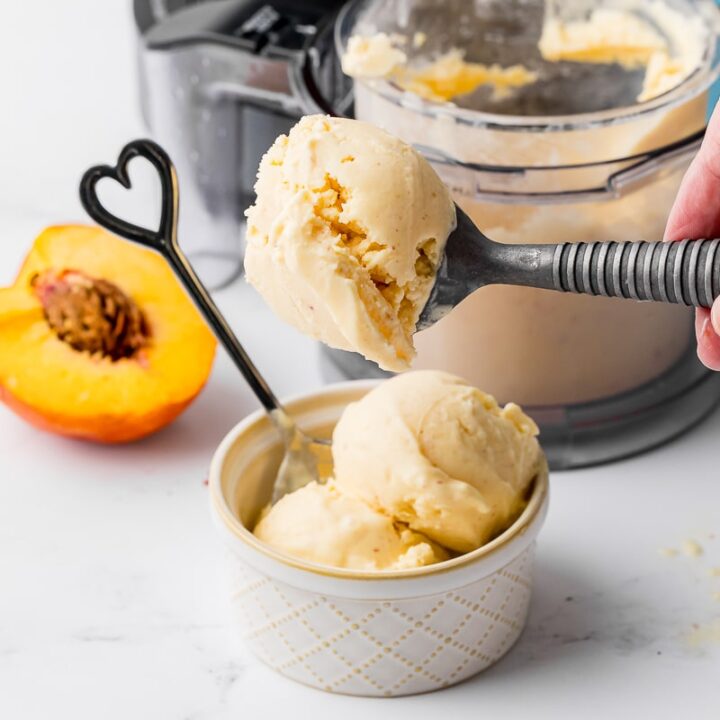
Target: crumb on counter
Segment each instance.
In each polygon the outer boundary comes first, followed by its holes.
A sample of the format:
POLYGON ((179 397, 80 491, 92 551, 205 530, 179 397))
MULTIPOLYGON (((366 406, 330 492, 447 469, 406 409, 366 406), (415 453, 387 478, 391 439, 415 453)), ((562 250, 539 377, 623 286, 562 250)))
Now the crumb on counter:
POLYGON ((687 637, 688 643, 692 646, 697 646, 711 644, 720 643, 720 617, 706 625, 701 625, 693 623, 691 631, 687 637))
POLYGON ((695 558, 700 557, 704 551, 701 545, 696 541, 692 539, 688 539, 683 542, 682 547, 682 551, 685 556, 695 558))

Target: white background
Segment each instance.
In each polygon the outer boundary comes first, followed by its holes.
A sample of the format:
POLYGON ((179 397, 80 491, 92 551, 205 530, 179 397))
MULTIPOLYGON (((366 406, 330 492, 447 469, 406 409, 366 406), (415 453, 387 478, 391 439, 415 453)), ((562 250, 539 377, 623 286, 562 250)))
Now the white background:
MULTIPOLYGON (((493 669, 461 686, 431 695, 397 700, 364 700, 322 694, 279 678, 253 660, 234 634, 218 577, 219 546, 210 524, 204 480, 211 453, 226 431, 257 404, 221 352, 207 390, 175 425, 147 440, 127 447, 95 447, 39 433, 0 407, 0 717, 9 719, 142 720, 277 717, 407 718, 466 717, 536 718, 629 716, 715 718, 720 710, 720 630, 720 602, 712 598, 720 584, 707 570, 720 564, 720 473, 718 469, 719 416, 665 449, 623 463, 553 476, 551 510, 539 546, 535 595, 529 628, 511 654, 493 669), (692 536, 706 548, 701 559, 660 557, 659 547, 679 545, 692 536), (689 641, 695 625, 702 641, 689 641)), ((144 133, 136 101, 133 27, 125 0, 4 2, 0 34, 0 283, 9 283, 35 235, 46 224, 84 220, 77 198, 77 180, 87 166, 113 160, 123 143, 144 133)), ((240 336, 280 395, 304 391, 322 384, 316 346, 274 320, 251 289, 240 282, 217 297, 240 336)), ((147 197, 132 201, 142 217, 148 214, 147 197)))

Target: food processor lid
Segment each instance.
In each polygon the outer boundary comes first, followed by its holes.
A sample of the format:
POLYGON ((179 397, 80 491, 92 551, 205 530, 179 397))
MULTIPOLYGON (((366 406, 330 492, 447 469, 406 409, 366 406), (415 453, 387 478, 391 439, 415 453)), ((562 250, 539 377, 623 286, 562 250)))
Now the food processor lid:
POLYGON ((303 51, 311 46, 321 27, 331 19, 334 12, 344 4, 343 0, 312 0, 305 2, 294 0, 274 0, 267 2, 260 0, 133 0, 135 21, 145 47, 154 50, 166 50, 198 43, 214 43, 229 46, 248 53, 286 57, 303 51))

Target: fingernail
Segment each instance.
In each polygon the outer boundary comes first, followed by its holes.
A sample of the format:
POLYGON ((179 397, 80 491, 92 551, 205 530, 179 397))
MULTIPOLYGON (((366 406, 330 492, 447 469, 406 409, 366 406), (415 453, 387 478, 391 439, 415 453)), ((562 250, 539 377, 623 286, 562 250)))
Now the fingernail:
POLYGON ((710 318, 712 329, 715 334, 720 335, 720 303, 716 302, 713 306, 710 314, 710 318))
POLYGON ((710 317, 705 317, 702 321, 700 326, 700 330, 698 334, 698 341, 702 340, 706 342, 711 336, 715 334, 712 325, 710 317))
POLYGON ((708 351, 713 351, 718 341, 717 335, 713 329, 711 320, 708 313, 707 317, 703 317, 696 329, 698 347, 708 351))

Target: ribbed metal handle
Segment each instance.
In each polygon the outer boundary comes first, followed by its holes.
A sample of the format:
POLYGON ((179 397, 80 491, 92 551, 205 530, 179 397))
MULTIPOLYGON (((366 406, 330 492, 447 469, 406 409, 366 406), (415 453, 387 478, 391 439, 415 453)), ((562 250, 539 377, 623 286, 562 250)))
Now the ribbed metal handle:
POLYGON ((675 242, 625 242, 564 243, 556 246, 553 257, 553 285, 555 289, 570 292, 673 303, 709 308, 720 294, 720 239, 703 239, 675 242))

